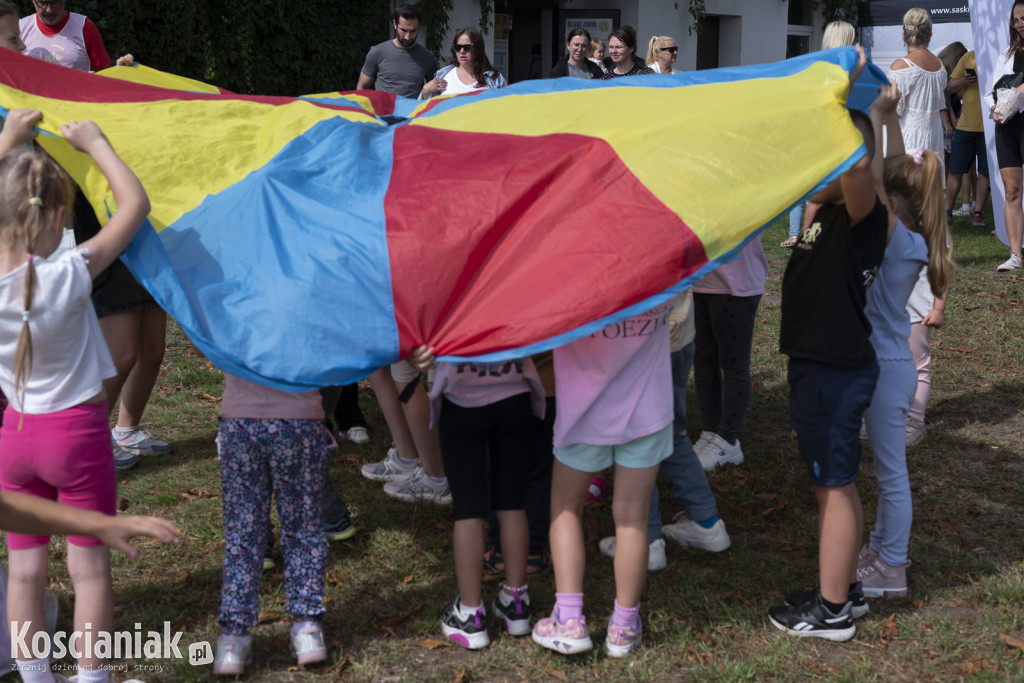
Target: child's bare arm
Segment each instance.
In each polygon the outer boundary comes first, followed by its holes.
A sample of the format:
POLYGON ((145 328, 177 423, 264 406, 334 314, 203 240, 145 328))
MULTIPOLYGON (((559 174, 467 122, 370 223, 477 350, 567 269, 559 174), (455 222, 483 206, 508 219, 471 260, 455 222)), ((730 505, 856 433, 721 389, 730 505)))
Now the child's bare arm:
POLYGON ((78 122, 74 120, 60 127, 62 133, 75 149, 89 154, 107 179, 117 204, 117 210, 99 233, 79 246, 90 251, 89 268, 90 275, 95 278, 117 258, 135 235, 151 209, 145 192, 136 176, 115 152, 97 125, 90 121, 78 122))
POLYGON ((135 516, 110 516, 97 512, 70 507, 44 499, 19 493, 3 492, 0 496, 0 525, 5 530, 28 534, 65 534, 91 536, 99 539, 109 546, 134 557, 136 553, 130 544, 130 540, 139 536, 150 536, 166 543, 177 543, 180 535, 178 528, 170 521, 153 517, 135 516))

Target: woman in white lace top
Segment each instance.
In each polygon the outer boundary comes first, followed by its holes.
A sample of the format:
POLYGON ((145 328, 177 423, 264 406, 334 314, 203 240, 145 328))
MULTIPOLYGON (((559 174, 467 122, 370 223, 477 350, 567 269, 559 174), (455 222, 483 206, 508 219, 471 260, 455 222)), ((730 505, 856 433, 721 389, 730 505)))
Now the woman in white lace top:
POLYGON ((907 55, 894 61, 888 74, 890 81, 898 86, 901 96, 897 109, 902 135, 906 149, 926 148, 943 159, 944 135, 952 135, 953 127, 946 108, 945 94, 947 75, 940 60, 927 49, 932 36, 932 24, 928 11, 915 7, 905 14, 903 22, 904 41, 908 51, 907 55))

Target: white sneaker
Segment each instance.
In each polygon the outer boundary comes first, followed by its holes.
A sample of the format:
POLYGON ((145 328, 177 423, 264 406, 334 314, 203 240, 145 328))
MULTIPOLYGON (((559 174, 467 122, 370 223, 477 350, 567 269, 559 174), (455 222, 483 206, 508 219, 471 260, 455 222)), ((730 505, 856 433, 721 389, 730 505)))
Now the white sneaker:
POLYGON ((731 445, 724 439, 717 434, 713 434, 709 440, 701 450, 696 452, 704 471, 711 471, 725 464, 741 464, 744 459, 738 438, 735 444, 731 445))
POLYGON ((370 441, 366 428, 361 426, 354 426, 342 432, 342 436, 346 439, 355 443, 360 444, 366 443, 370 441))
POLYGON ((442 482, 435 482, 425 472, 422 467, 418 467, 416 471, 407 479, 400 481, 393 481, 384 485, 384 492, 391 496, 407 502, 426 501, 441 505, 452 505, 452 497, 447 478, 444 478, 442 482))
POLYGON ((908 447, 916 445, 923 441, 927 434, 926 425, 922 422, 912 418, 908 418, 907 421, 905 444, 908 447))
POLYGON ((702 448, 704 448, 714 435, 714 433, 709 431, 702 431, 697 441, 692 444, 693 448, 696 453, 699 453, 702 448))
POLYGON ((998 266, 996 270, 1002 272, 1020 269, 1024 266, 1021 257, 1011 253, 1011 257, 1006 261, 998 266))
MULTIPOLYGON (((650 543, 649 549, 648 566, 648 571, 657 571, 667 568, 667 561, 665 553, 665 544, 663 539, 660 538, 650 543)), ((599 549, 602 554, 614 558, 616 550, 616 536, 611 536, 603 539, 599 542, 599 549)))
POLYGON ((967 216, 971 215, 973 211, 973 207, 967 205, 963 205, 958 209, 956 209, 952 212, 954 216, 967 216))
POLYGON ((672 524, 663 526, 662 535, 682 546, 688 546, 712 552, 721 552, 729 548, 731 543, 723 521, 719 518, 711 528, 705 528, 696 522, 686 517, 684 513, 680 513, 674 519, 672 524))
POLYGON ((392 446, 383 460, 365 465, 361 469, 362 476, 372 480, 388 482, 405 480, 414 473, 419 466, 419 461, 406 462, 399 458, 396 448, 392 446))

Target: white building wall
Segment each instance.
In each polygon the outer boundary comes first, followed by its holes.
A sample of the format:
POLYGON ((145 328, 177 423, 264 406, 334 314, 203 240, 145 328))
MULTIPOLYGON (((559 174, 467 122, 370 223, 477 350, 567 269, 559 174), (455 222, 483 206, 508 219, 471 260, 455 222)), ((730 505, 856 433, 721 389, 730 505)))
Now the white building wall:
MULTIPOLYGON (((785 58, 789 3, 778 0, 705 0, 707 14, 720 16, 719 67, 775 62, 785 58)), ((567 0, 562 7, 569 10, 592 9, 619 9, 621 25, 631 25, 637 30, 638 52, 644 56, 649 38, 654 35, 670 35, 680 47, 677 68, 688 71, 696 67, 698 34, 689 32, 690 19, 687 0, 567 0)), ((449 46, 456 30, 467 25, 479 26, 480 8, 478 0, 456 0, 449 20, 450 32, 444 44, 449 46)), ((542 12, 541 48, 543 52, 541 64, 552 65, 556 56, 549 47, 552 43, 551 33, 561 33, 561 25, 554 25, 552 10, 542 12)), ((819 49, 823 29, 820 12, 816 12, 810 46, 812 50, 819 49)), ((493 56, 493 32, 489 31, 484 37, 489 56, 493 56)), ((448 58, 447 48, 443 57, 448 58)))

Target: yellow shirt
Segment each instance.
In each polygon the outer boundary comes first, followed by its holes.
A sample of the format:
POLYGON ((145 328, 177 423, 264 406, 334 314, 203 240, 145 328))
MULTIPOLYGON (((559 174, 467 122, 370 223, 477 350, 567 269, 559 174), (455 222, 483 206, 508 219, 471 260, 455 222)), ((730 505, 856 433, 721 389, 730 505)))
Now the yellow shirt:
MULTIPOLYGON (((957 125, 957 129, 967 132, 983 132, 983 123, 978 82, 965 87, 961 93, 962 99, 962 109, 961 116, 957 125)), ((949 79, 956 79, 965 77, 967 69, 973 69, 977 74, 976 67, 975 51, 968 51, 959 61, 951 74, 949 79)))

